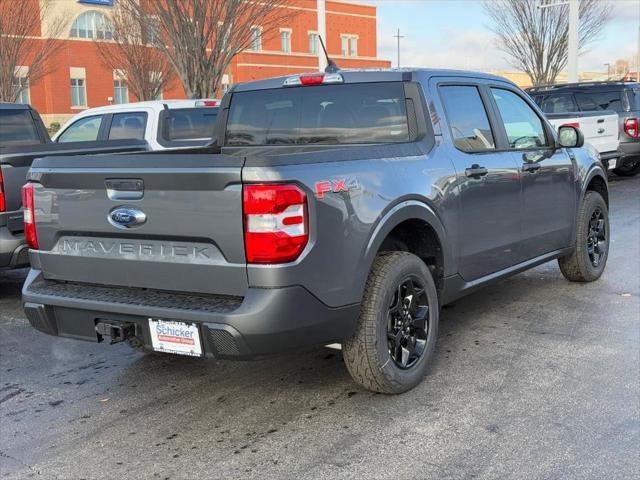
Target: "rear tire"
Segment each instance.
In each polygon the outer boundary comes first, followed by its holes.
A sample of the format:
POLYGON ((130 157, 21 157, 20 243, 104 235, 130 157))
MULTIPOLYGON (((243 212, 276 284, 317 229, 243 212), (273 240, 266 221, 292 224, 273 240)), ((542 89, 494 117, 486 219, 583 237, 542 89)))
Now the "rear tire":
POLYGON ((573 282, 589 282, 597 280, 602 274, 607 263, 610 237, 610 229, 607 204, 599 193, 588 190, 579 208, 576 231, 575 248, 572 254, 558 259, 560 270, 566 279, 573 282))
POLYGON ((410 390, 422 380, 428 368, 435 346, 438 328, 439 309, 437 292, 433 278, 425 263, 415 255, 405 252, 380 253, 376 258, 366 284, 360 316, 355 334, 342 344, 344 361, 354 381, 366 389, 381 393, 396 394, 410 390))
POLYGON ((629 160, 620 167, 613 169, 613 172, 617 175, 627 177, 634 176, 640 172, 640 157, 636 157, 632 159, 634 160, 629 160))

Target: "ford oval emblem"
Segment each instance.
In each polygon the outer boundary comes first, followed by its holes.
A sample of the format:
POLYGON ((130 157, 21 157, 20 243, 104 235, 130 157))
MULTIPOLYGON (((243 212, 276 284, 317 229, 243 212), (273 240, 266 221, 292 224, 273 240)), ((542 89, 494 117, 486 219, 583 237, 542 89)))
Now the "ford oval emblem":
POLYGON ((137 208, 129 207, 119 207, 114 209, 109 213, 108 218, 109 223, 118 228, 127 229, 139 226, 146 222, 146 214, 137 208))

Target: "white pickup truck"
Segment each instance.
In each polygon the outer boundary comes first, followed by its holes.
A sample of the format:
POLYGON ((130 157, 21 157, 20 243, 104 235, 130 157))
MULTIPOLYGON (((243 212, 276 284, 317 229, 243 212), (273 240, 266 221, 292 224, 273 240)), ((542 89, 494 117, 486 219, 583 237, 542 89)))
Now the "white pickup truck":
POLYGON ((593 112, 547 113, 546 115, 549 121, 556 129, 563 125, 575 126, 581 130, 584 136, 585 142, 591 145, 597 150, 600 155, 601 160, 609 170, 613 170, 616 166, 618 160, 623 155, 619 148, 619 138, 618 115, 615 111, 595 111, 593 112))

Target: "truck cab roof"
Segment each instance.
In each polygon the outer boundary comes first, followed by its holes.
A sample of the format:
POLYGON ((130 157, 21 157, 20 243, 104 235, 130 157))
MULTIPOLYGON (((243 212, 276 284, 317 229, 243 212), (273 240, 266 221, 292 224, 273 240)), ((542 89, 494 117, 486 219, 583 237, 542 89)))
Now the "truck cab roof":
MULTIPOLYGON (((418 76, 423 81, 428 80, 432 77, 454 77, 483 79, 504 82, 514 85, 512 82, 502 77, 481 72, 447 69, 417 68, 393 68, 389 69, 346 69, 335 72, 341 75, 345 83, 387 82, 400 81, 409 81, 418 76)), ((280 88, 283 87, 286 80, 293 77, 298 77, 318 75, 324 74, 322 72, 308 72, 299 74, 283 76, 243 83, 235 86, 231 91, 236 92, 280 88)))

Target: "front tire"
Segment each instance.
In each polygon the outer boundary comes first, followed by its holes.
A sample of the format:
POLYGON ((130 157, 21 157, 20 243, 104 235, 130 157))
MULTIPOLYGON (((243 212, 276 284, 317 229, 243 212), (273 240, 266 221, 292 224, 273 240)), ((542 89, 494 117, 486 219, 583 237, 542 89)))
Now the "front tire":
POLYGON ((426 374, 435 346, 438 328, 439 310, 437 291, 430 271, 421 259, 407 252, 389 252, 377 255, 367 281, 363 298, 362 307, 355 334, 342 344, 344 361, 354 381, 363 387, 376 392, 394 394, 405 392, 416 386, 426 374))
POLYGON ((589 282, 597 280, 602 274, 606 265, 609 250, 610 232, 608 209, 605 201, 599 193, 588 190, 579 209, 576 232, 575 248, 572 254, 558 259, 559 266, 562 273, 567 280, 575 282, 589 282))

